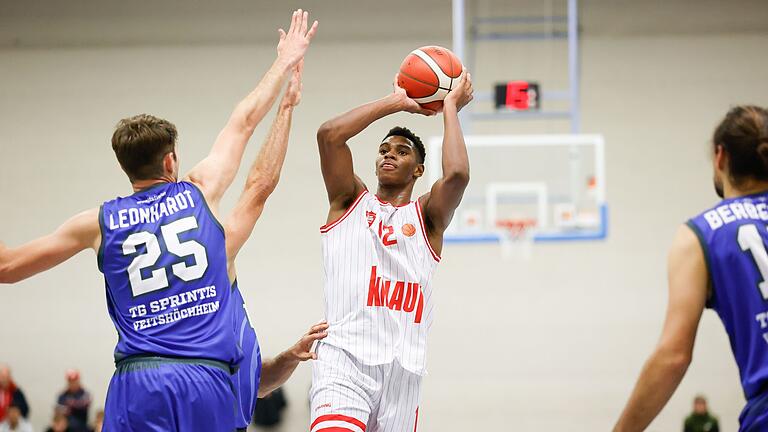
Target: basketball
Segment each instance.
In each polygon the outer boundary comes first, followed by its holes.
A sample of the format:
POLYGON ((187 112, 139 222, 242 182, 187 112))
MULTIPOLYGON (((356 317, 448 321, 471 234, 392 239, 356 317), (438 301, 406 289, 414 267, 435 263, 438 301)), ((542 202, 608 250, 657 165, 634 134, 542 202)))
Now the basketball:
POLYGON ((442 101, 453 88, 463 69, 463 65, 457 56, 448 49, 437 46, 425 46, 412 51, 402 62, 397 79, 398 85, 404 89, 409 97, 413 99, 426 109, 439 110, 442 106, 442 101))

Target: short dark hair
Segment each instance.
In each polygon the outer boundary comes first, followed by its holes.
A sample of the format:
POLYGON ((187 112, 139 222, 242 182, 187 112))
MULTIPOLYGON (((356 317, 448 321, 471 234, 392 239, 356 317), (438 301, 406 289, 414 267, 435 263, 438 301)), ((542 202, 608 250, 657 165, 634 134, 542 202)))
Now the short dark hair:
POLYGON ((714 146, 722 146, 729 156, 729 174, 733 182, 738 184, 749 178, 757 180, 768 181, 768 111, 764 108, 756 106, 747 105, 731 108, 714 132, 713 141, 714 146))
POLYGON ((384 138, 384 140, 392 136, 398 136, 403 137, 407 139, 413 143, 420 158, 419 161, 420 163, 424 163, 426 154, 424 146, 420 138, 407 128, 398 126, 391 129, 384 138))
POLYGON ((162 162, 165 155, 175 150, 177 135, 176 127, 168 121, 146 114, 142 114, 122 119, 117 125, 112 137, 112 147, 121 166, 131 181, 149 179, 161 176, 163 172, 162 162))

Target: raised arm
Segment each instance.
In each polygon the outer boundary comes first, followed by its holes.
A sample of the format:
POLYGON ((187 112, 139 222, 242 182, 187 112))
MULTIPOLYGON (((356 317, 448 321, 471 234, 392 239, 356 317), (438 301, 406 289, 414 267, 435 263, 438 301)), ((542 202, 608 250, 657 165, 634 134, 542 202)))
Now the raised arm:
POLYGON ((431 191, 420 198, 420 202, 424 210, 428 234, 431 244, 439 255, 441 251, 443 234, 448 226, 469 182, 469 162, 465 143, 458 117, 458 112, 473 99, 471 77, 468 73, 463 72, 457 87, 448 94, 444 101, 443 108, 444 132, 442 151, 442 177, 432 185, 431 191))
POLYGON ((239 251, 247 240, 263 210, 266 201, 277 186, 286 154, 293 110, 300 103, 302 86, 301 77, 303 63, 300 62, 295 69, 290 82, 281 101, 278 111, 266 139, 250 169, 243 192, 227 220, 225 224, 228 262, 230 262, 230 276, 234 280, 234 269, 232 265, 239 251))
POLYGON ((0 243, 0 283, 13 283, 23 280, 53 267, 67 260, 82 250, 89 248, 98 249, 101 238, 98 216, 98 209, 93 209, 78 214, 67 221, 51 234, 37 239, 16 248, 8 248, 0 243))
POLYGON ((706 303, 708 292, 708 275, 702 249, 695 235, 688 226, 683 226, 678 231, 670 251, 668 262, 669 300, 665 322, 661 337, 653 353, 646 362, 632 394, 614 430, 615 432, 642 431, 651 423, 668 401, 683 378, 690 363, 699 321, 706 303))
POLYGON ((261 398, 266 396, 276 389, 283 385, 290 377, 300 362, 312 359, 317 359, 317 355, 311 351, 314 342, 327 336, 328 323, 322 322, 315 325, 293 346, 272 359, 264 361, 262 368, 262 372, 260 384, 258 391, 258 397, 261 398))
POLYGON ((317 21, 308 30, 308 13, 298 10, 293 13, 292 22, 287 33, 280 29, 280 38, 277 49, 278 55, 276 60, 253 91, 237 105, 224 128, 219 134, 208 156, 195 166, 185 178, 200 187, 210 204, 216 206, 226 190, 231 184, 239 168, 245 148, 256 127, 271 108, 281 89, 285 79, 302 59, 317 28, 317 21))
POLYGON ((365 187, 361 180, 354 174, 352 156, 347 141, 358 134, 375 121, 394 113, 404 111, 428 115, 435 115, 434 111, 422 109, 416 102, 406 96, 406 92, 395 84, 395 92, 381 99, 362 105, 323 123, 317 133, 322 172, 331 208, 328 217, 329 221, 336 219, 345 211, 359 193, 363 191, 365 187))

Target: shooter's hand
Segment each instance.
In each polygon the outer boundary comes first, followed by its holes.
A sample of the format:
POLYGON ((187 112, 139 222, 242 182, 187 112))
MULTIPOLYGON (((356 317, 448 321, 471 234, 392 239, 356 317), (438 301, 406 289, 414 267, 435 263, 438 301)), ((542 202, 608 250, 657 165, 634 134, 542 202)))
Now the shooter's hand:
POLYGON ((459 81, 454 89, 450 91, 443 101, 444 107, 448 106, 455 107, 457 112, 461 110, 465 106, 473 99, 473 88, 470 74, 464 70, 459 78, 459 81))
POLYGON ((414 100, 408 96, 406 92, 398 83, 398 76, 396 73, 393 83, 394 92, 393 96, 396 100, 401 111, 420 114, 428 116, 432 116, 436 114, 436 111, 430 110, 424 108, 414 100))

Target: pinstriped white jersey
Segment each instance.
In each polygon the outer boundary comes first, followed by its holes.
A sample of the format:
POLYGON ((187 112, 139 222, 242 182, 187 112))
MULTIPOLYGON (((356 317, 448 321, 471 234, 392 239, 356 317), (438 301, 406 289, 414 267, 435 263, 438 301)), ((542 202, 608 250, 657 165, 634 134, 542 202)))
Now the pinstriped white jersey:
POLYGON ((372 193, 363 191, 341 218, 334 222, 321 227, 324 267, 325 313, 330 326, 329 334, 324 342, 345 350, 365 364, 374 365, 390 363, 396 359, 407 370, 420 375, 426 373, 426 338, 433 319, 432 278, 440 258, 432 249, 427 239, 424 220, 418 200, 399 207, 381 201, 372 193))

